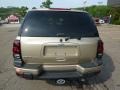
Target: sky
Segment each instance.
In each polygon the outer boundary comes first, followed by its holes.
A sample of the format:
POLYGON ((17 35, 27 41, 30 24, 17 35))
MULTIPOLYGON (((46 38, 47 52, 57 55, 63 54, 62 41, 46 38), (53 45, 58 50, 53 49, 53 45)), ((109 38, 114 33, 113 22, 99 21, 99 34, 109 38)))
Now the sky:
MULTIPOLYGON (((17 7, 26 6, 30 9, 33 7, 35 7, 39 8, 42 2, 46 0, 0 0, 0 7, 4 7, 11 6, 17 7)), ((51 7, 54 8, 70 8, 83 7, 84 5, 83 3, 85 0, 51 0, 53 3, 51 7)), ((86 6, 97 5, 101 4, 102 5, 107 5, 107 0, 86 0, 87 2, 85 5, 86 6)))

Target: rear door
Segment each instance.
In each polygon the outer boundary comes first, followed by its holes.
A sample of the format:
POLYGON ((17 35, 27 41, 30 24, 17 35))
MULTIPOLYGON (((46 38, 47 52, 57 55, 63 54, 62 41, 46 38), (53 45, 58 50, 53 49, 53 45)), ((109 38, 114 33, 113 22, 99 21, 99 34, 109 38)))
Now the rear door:
POLYGON ((96 57, 97 47, 97 42, 99 39, 98 33, 96 28, 92 20, 88 14, 83 12, 62 11, 61 11, 32 11, 28 13, 24 21, 20 31, 19 34, 21 37, 21 46, 22 56, 23 60, 27 63, 52 64, 75 64, 82 63, 90 61, 96 57), (65 39, 68 38, 67 40, 65 39))

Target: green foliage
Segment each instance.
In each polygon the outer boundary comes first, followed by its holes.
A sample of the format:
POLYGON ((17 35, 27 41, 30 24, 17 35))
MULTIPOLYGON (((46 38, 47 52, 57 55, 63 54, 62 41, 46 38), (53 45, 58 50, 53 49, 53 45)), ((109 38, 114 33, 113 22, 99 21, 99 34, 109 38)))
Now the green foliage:
MULTIPOLYGON (((94 6, 86 7, 86 9, 84 9, 94 17, 102 18, 106 16, 110 16, 111 15, 112 16, 111 21, 112 24, 119 24, 120 26, 120 7, 116 7, 106 6, 101 5, 103 6, 94 6)), ((76 8, 82 10, 85 8, 76 8)))
POLYGON ((111 16, 112 14, 112 20, 111 21, 113 24, 120 25, 120 7, 113 7, 110 11, 111 16))
POLYGON ((112 21, 112 23, 116 25, 120 25, 120 20, 116 20, 112 21))
POLYGON ((15 8, 12 7, 8 8, 2 8, 4 7, 0 8, 0 17, 3 19, 7 17, 7 16, 16 12, 17 12, 17 8, 13 7, 15 8))
POLYGON ((38 9, 36 7, 32 7, 32 9, 38 9))
POLYGON ((109 16, 110 15, 109 10, 110 12, 111 7, 105 6, 90 6, 92 7, 87 7, 86 10, 87 11, 91 14, 92 14, 92 16, 101 18, 105 16, 109 16))
MULTIPOLYGON (((110 12, 111 7, 105 6, 104 5, 100 6, 97 6, 93 5, 95 6, 86 7, 85 10, 86 11, 92 15, 93 17, 97 17, 101 18, 105 16, 108 16, 109 14, 109 10, 110 12)), ((84 8, 76 8, 79 10, 84 10, 84 8)))
POLYGON ((46 0, 45 3, 44 1, 40 7, 45 8, 50 8, 50 5, 54 3, 50 1, 52 0, 46 0))
POLYGON ((0 10, 0 16, 3 20, 4 19, 9 16, 9 15, 14 14, 20 17, 24 17, 28 9, 27 7, 22 6, 21 8, 15 7, 9 7, 5 8, 1 7, 0 10))
POLYGON ((27 12, 28 8, 23 6, 22 6, 18 12, 23 18, 27 12))

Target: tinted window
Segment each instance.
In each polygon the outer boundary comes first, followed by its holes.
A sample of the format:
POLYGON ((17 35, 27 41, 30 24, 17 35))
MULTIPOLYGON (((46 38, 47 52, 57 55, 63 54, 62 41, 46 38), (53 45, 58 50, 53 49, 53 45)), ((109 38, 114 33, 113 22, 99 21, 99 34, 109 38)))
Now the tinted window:
POLYGON ((55 37, 59 34, 64 34, 66 36, 72 36, 89 37, 94 37, 98 36, 98 33, 95 25, 93 21, 90 16, 86 13, 82 12, 78 12, 62 11, 30 11, 27 15, 23 24, 21 28, 22 31, 20 31, 21 35, 21 36, 38 37, 55 37))

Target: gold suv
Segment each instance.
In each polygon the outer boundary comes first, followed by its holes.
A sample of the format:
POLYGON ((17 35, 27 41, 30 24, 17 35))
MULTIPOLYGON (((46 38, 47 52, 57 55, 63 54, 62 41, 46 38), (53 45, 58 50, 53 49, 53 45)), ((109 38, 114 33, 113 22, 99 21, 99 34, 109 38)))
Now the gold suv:
POLYGON ((48 79, 67 78, 76 78, 95 73, 100 71, 101 69, 102 64, 103 48, 103 43, 99 36, 98 31, 94 22, 91 17, 87 12, 75 10, 63 9, 42 9, 38 10, 32 10, 27 13, 18 33, 18 35, 15 40, 13 44, 13 50, 14 64, 16 72, 17 75, 23 77, 23 78, 36 79, 48 79))

